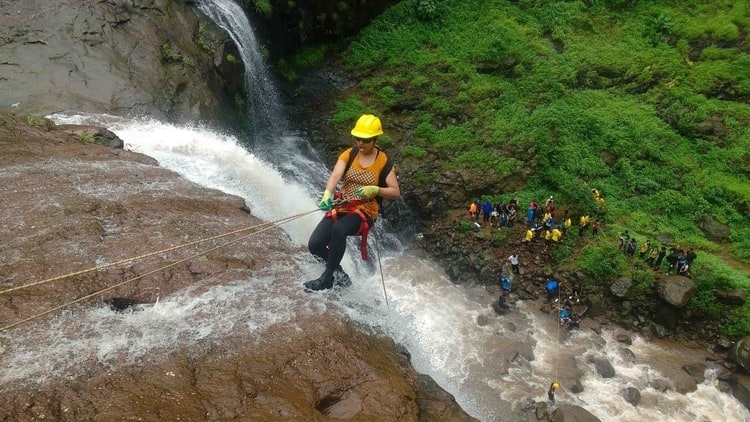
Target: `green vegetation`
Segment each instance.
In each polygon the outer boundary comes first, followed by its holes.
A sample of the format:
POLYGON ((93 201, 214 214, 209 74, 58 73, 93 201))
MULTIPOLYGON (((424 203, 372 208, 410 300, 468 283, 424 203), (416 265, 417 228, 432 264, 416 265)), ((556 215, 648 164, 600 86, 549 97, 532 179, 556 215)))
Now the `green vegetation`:
POLYGON ((161 49, 162 53, 162 57, 166 62, 170 62, 174 63, 182 61, 182 55, 175 51, 169 43, 164 43, 161 49))
POLYGON ((42 128, 43 128, 47 127, 48 123, 46 119, 42 117, 39 117, 31 115, 27 115, 26 118, 28 124, 42 128))
POLYGON ((253 0, 256 12, 258 12, 259 15, 268 17, 272 14, 273 8, 269 0, 253 0))
POLYGON ((200 23, 198 27, 197 41, 196 42, 201 49, 207 53, 211 54, 214 52, 215 48, 210 41, 208 31, 206 26, 204 23, 200 23))
MULTIPOLYGON (((385 11, 354 39, 343 54, 347 68, 363 82, 337 106, 332 120, 344 129, 364 111, 406 121, 415 130, 402 136, 394 146, 405 157, 442 157, 443 171, 477 171, 501 184, 507 178, 521 179, 515 192, 468 192, 449 206, 460 209, 476 196, 512 195, 522 201, 541 200, 551 193, 574 215, 589 214, 603 220, 601 244, 584 245, 574 265, 600 283, 620 275, 633 276, 635 294, 650 290, 654 280, 650 270, 629 264, 613 247, 618 232, 626 228, 641 241, 670 235, 676 244, 695 246, 700 253, 693 272, 700 291, 690 305, 692 310, 721 320, 726 335, 750 334, 750 305, 737 309, 714 300, 718 288, 739 287, 749 291, 746 268, 721 258, 722 253, 739 262, 750 263, 750 104, 750 56, 744 36, 750 29, 750 1, 651 2, 611 1, 517 1, 405 0, 385 11), (699 224, 707 218, 729 228, 728 248, 708 239, 699 224), (606 210, 599 209, 589 192, 596 187, 606 200, 606 210)), ((428 161, 424 169, 415 168, 412 183, 427 184, 436 179, 428 161)), ((565 245, 558 258, 570 257, 574 245, 565 245)))
POLYGON ((286 79, 292 81, 298 78, 297 72, 308 68, 322 61, 326 52, 326 47, 323 45, 318 45, 316 46, 308 46, 303 48, 293 56, 288 58, 279 60, 277 64, 278 69, 286 79))
POLYGON ((96 141, 95 136, 93 133, 89 132, 83 132, 79 134, 79 139, 81 142, 88 143, 93 143, 96 141))

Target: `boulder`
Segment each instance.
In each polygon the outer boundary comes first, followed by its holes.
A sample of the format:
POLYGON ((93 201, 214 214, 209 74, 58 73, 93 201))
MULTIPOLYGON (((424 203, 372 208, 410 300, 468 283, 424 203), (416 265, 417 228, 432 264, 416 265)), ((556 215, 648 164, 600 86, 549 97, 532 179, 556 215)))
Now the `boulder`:
POLYGON ((636 407, 640 401, 641 397, 640 392, 637 388, 631 387, 625 387, 621 392, 622 395, 627 402, 636 407))
POLYGON ((615 280, 610 286, 610 292, 615 296, 621 298, 625 297, 625 296, 633 285, 633 279, 626 277, 622 277, 615 280))
POLYGON ((720 289, 715 292, 715 295, 718 301, 727 305, 741 306, 745 304, 746 300, 746 296, 744 290, 740 288, 736 288, 732 290, 724 290, 720 289))
POLYGON ((709 215, 706 215, 699 223, 699 227, 708 238, 715 241, 724 242, 729 240, 730 234, 730 229, 728 225, 719 222, 709 215))
POLYGON ((563 421, 586 422, 598 422, 601 420, 585 409, 579 406, 565 404, 561 404, 552 412, 550 420, 563 422, 563 421))
POLYGON ((681 308, 685 307, 696 290, 697 286, 693 280, 689 278, 681 276, 669 276, 660 280, 657 285, 657 291, 660 297, 673 306, 677 308, 681 308))
POLYGON ((734 347, 730 348, 730 356, 733 361, 740 367, 746 371, 750 372, 750 336, 746 336, 741 339, 735 343, 734 347))
POLYGON ((593 360, 597 373, 603 378, 613 378, 615 375, 615 369, 607 358, 601 357, 597 357, 593 359, 593 360))

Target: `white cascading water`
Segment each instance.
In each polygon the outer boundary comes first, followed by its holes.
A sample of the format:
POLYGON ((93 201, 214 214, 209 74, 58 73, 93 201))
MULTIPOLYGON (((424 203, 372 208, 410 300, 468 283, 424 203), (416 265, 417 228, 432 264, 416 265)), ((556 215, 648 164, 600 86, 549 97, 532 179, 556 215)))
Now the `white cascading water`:
MULTIPOLYGON (((79 315, 67 313, 57 320, 56 324, 78 324, 91 340, 92 332, 100 333, 97 348, 91 351, 90 341, 78 342, 75 335, 61 339, 49 333, 50 348, 32 352, 23 348, 13 354, 15 374, 0 374, 1 383, 41 376, 48 369, 61 376, 76 365, 70 356, 94 357, 106 363, 109 355, 128 356, 135 360, 155 349, 174 347, 210 336, 215 342, 235 329, 234 321, 246 321, 248 333, 261 333, 269 326, 292 320, 297 316, 333 311, 388 335, 409 349, 415 369, 432 376, 442 387, 454 395, 465 411, 483 421, 515 421, 519 407, 529 399, 544 401, 549 381, 572 370, 572 359, 583 369, 583 393, 571 394, 563 383, 557 402, 580 405, 604 421, 615 420, 640 421, 750 421, 750 414, 735 398, 719 391, 715 384, 716 375, 710 372, 694 393, 659 392, 650 385, 651 380, 668 377, 644 362, 674 361, 674 352, 636 338, 630 347, 636 363, 625 358, 612 330, 605 329, 601 336, 589 330, 575 331, 566 343, 558 342, 559 334, 555 319, 538 311, 538 302, 520 302, 508 315, 496 316, 486 290, 453 285, 437 263, 418 257, 407 248, 384 251, 381 259, 384 281, 380 279, 375 253, 371 258, 375 265, 362 265, 355 245, 346 253, 343 266, 351 274, 355 284, 343 291, 314 294, 302 293, 301 282, 316 277, 323 267, 295 256, 278 256, 279 266, 288 261, 299 261, 305 272, 298 281, 245 280, 195 295, 189 290, 162 300, 155 306, 125 317, 102 309, 79 315), (602 379, 588 359, 594 356, 608 357, 617 372, 614 378, 602 379), (629 386, 640 389, 642 399, 637 407, 624 400, 620 390, 629 386), (383 295, 383 281, 389 298, 387 306, 383 295)), ((140 121, 101 116, 54 116, 49 116, 60 123, 98 123, 108 127, 126 142, 126 148, 152 156, 162 165, 199 184, 241 196, 256 216, 271 221, 313 209, 317 198, 307 193, 312 188, 284 180, 280 172, 242 147, 237 139, 198 127, 179 127, 151 120, 140 121)), ((321 215, 314 214, 282 226, 295 243, 304 244, 321 215)))
MULTIPOLYGON (((299 280, 250 279, 198 292, 188 288, 138 312, 119 314, 105 308, 59 312, 49 329, 33 328, 26 335, 13 331, 0 334, 10 340, 6 349, 0 349, 4 367, 0 375, 0 391, 14 383, 43 382, 50 377, 75 376, 77 365, 91 359, 104 365, 125 359, 135 362, 159 350, 185 346, 205 338, 217 341, 239 330, 262 337, 263 331, 274 324, 283 324, 301 316, 335 312, 392 337, 408 349, 417 370, 433 377, 469 414, 483 421, 516 421, 519 407, 530 400, 544 401, 550 381, 573 370, 573 360, 583 371, 583 393, 571 394, 563 383, 557 402, 580 405, 604 421, 750 421, 750 414, 737 400, 717 389, 712 372, 694 393, 657 392, 649 382, 661 377, 654 362, 674 360, 674 352, 636 338, 629 348, 637 360, 627 360, 609 328, 600 335, 588 330, 575 331, 567 342, 561 344, 556 319, 538 311, 537 303, 521 302, 506 315, 499 316, 492 310, 486 290, 452 285, 437 263, 422 259, 392 239, 381 257, 383 280, 378 269, 377 252, 371 253, 370 265, 363 265, 353 242, 342 264, 355 283, 341 292, 303 293, 301 283, 320 274, 322 267, 306 257, 278 256, 279 267, 293 262, 304 270, 299 280), (608 357, 617 372, 614 378, 599 378, 588 358, 594 356, 608 357), (629 386, 638 388, 642 396, 639 406, 632 406, 622 397, 621 390, 629 386), (45 348, 26 346, 41 343, 45 348)), ((313 209, 330 163, 322 163, 306 152, 299 138, 276 132, 279 138, 247 150, 238 139, 200 127, 180 127, 151 120, 138 120, 99 115, 50 115, 57 123, 97 123, 110 129, 125 141, 126 148, 152 156, 163 166, 198 184, 243 197, 255 216, 272 221, 313 209), (285 155, 280 161, 267 155, 274 140, 285 155), (290 175, 290 164, 302 177, 290 175)), ((314 214, 281 226, 294 242, 303 246, 321 215, 314 214)), ((247 22, 228 0, 201 0, 200 8, 217 22, 228 14, 247 22)), ((254 42, 228 28, 241 50, 254 42)), ((247 67, 264 66, 251 61, 242 53, 247 67)), ((265 116, 275 121, 285 120, 280 114, 265 116)), ((281 113, 279 105, 265 108, 281 113)), ((248 22, 243 34, 252 34, 248 22)))

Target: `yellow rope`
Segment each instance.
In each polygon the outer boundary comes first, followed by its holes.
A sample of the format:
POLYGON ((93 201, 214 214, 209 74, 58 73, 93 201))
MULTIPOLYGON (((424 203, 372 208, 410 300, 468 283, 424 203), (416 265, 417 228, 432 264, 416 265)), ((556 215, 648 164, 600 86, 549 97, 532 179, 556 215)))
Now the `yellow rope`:
MULTIPOLYGON (((131 282, 195 258, 210 252, 248 238, 257 234, 275 227, 280 224, 288 222, 319 210, 317 209, 311 211, 280 219, 273 222, 269 225, 249 234, 195 254, 185 258, 138 276, 82 297, 54 308, 50 309, 9 325, 0 328, 0 333, 40 317, 104 293, 131 282)), ((231 232, 236 233, 250 229, 246 228, 240 230, 231 232)), ((215 239, 226 235, 215 236, 210 239, 215 239)), ((75 273, 78 274, 82 273, 87 271, 75 273)), ((265 225, 260 224, 255 227, 265 225)), ((191 242, 192 245, 197 242, 191 242)), ((55 279, 63 278, 62 276, 55 279)))
POLYGON ((182 248, 221 238, 253 229, 264 226, 274 227, 276 225, 301 217, 319 210, 320 209, 316 209, 289 217, 284 218, 271 222, 266 222, 210 237, 167 248, 159 251, 149 253, 94 267, 73 272, 47 279, 11 288, 6 290, 0 291, 1 295, 55 281, 70 277, 87 273, 93 271, 97 271, 118 265, 143 259, 152 256, 176 250, 182 248))

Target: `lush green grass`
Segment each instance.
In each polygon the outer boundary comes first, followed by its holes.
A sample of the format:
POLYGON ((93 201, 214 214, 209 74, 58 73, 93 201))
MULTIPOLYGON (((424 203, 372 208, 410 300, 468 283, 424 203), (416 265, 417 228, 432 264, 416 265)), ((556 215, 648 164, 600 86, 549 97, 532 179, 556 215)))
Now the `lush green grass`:
MULTIPOLYGON (((676 244, 696 246, 703 258, 693 272, 702 288, 692 306, 710 315, 734 315, 723 324, 727 333, 750 335, 750 305, 727 313, 725 308, 715 310, 710 280, 724 280, 733 285, 746 284, 748 271, 711 256, 724 249, 707 238, 697 225, 707 217, 729 226, 731 258, 750 264, 750 73, 750 50, 744 36, 750 29, 750 1, 654 1, 602 0, 565 1, 441 0, 404 0, 381 14, 352 41, 343 55, 348 70, 363 81, 357 93, 339 104, 332 121, 345 127, 365 111, 409 122, 414 130, 392 145, 408 157, 442 157, 443 171, 482 171, 483 176, 498 182, 498 192, 484 192, 487 197, 542 201, 551 194, 575 216, 589 214, 604 221, 603 243, 584 248, 577 264, 598 280, 622 273, 639 274, 638 286, 645 290, 651 281, 609 250, 619 230, 627 228, 641 240, 669 234, 676 244), (507 178, 522 179, 521 189, 507 193, 499 190, 507 178), (589 191, 595 187, 606 197, 606 213, 597 206, 589 191)), ((429 184, 434 178, 427 166, 413 170, 415 184, 429 184)), ((439 198, 455 208, 464 207, 472 198, 439 198)))

